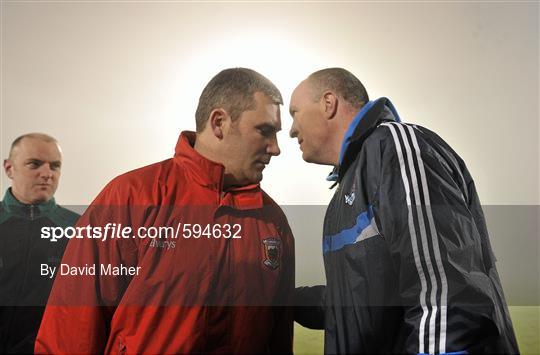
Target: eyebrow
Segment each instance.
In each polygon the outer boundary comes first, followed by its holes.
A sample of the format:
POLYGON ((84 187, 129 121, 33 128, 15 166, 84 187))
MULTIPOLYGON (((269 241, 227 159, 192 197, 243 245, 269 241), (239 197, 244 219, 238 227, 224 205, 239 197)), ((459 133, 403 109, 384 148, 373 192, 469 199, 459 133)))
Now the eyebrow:
POLYGON ((294 113, 297 112, 297 108, 293 106, 290 106, 289 109, 289 114, 292 116, 294 116, 294 113))
MULTIPOLYGON (((26 163, 37 163, 41 165, 41 164, 46 163, 45 161, 35 158, 28 158, 26 161, 26 163)), ((61 165, 61 161, 57 160, 49 162, 49 164, 54 165, 61 165)))
POLYGON ((278 132, 282 130, 281 126, 277 127, 277 126, 270 123, 262 123, 258 125, 257 124, 256 128, 261 129, 261 128, 268 129, 273 130, 271 131, 278 132))

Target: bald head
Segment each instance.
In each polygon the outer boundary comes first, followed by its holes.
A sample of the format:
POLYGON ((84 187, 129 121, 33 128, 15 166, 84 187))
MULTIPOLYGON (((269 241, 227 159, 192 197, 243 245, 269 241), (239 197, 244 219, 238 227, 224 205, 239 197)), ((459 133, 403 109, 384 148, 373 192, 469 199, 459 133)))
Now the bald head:
POLYGON ((311 74, 305 81, 310 91, 313 96, 313 100, 319 100, 325 91, 330 91, 339 96, 354 109, 358 110, 369 101, 368 95, 363 85, 358 78, 348 71, 342 68, 329 68, 317 71, 311 74))
POLYGON ((8 158, 9 160, 13 159, 18 149, 21 145, 22 141, 26 139, 35 140, 39 140, 46 143, 52 143, 56 144, 61 153, 61 150, 57 140, 53 137, 49 135, 42 133, 29 133, 20 136, 13 141, 11 145, 8 158))
POLYGON ((315 72, 297 86, 291 97, 289 111, 293 119, 293 124, 290 131, 290 136, 298 139, 303 159, 308 162, 335 166, 339 165, 339 155, 344 135, 354 117, 358 112, 369 100, 367 92, 361 82, 347 70, 340 68, 329 68, 315 72))

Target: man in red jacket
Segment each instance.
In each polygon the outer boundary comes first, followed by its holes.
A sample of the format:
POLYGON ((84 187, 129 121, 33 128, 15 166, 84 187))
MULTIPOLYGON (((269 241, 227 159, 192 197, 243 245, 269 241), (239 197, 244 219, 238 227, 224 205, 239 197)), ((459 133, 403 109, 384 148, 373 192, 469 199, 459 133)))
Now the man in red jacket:
MULTIPOLYGON (((73 231, 54 284, 36 342, 35 352, 80 354, 97 353, 292 353, 292 315, 288 306, 294 287, 294 242, 287 220, 279 207, 259 186, 265 166, 280 153, 276 136, 281 127, 279 105, 283 103, 278 89, 267 79, 253 70, 236 68, 222 71, 211 80, 202 93, 196 113, 197 132, 184 132, 180 135, 173 158, 123 174, 109 183, 90 206, 73 231)), ((62 236, 50 232, 51 240, 62 236)))

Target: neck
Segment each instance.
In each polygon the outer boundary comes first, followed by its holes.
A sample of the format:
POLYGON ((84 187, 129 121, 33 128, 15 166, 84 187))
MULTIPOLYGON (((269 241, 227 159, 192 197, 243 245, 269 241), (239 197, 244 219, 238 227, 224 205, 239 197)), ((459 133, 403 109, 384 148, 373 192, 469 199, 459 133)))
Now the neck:
POLYGON ((11 186, 11 193, 12 195, 19 203, 27 205, 37 205, 42 204, 48 202, 48 200, 40 201, 30 201, 25 199, 16 191, 11 186))
POLYGON ((332 156, 332 164, 334 167, 338 167, 340 163, 339 159, 344 138, 345 138, 345 134, 349 128, 350 125, 357 113, 356 110, 349 109, 341 114, 341 118, 335 121, 337 126, 335 130, 336 134, 332 137, 331 147, 333 148, 331 152, 332 156))
POLYGON ((330 156, 330 161, 332 166, 337 167, 339 166, 339 158, 344 132, 338 131, 331 140, 332 141, 330 145, 329 146, 331 147, 329 152, 330 156))
MULTIPOLYGON (((207 159, 224 165, 222 158, 223 156, 219 154, 210 141, 211 137, 209 137, 203 132, 201 133, 197 133, 194 146, 194 150, 207 159)), ((225 169, 223 179, 223 184, 222 189, 224 191, 233 186, 235 186, 236 181, 232 175, 228 172, 226 166, 225 169)))
POLYGON ((26 200, 20 195, 12 188, 11 187, 11 192, 14 198, 19 202, 23 204, 30 205, 35 204, 30 201, 26 200))
POLYGON ((196 151, 204 157, 209 160, 216 162, 220 162, 216 153, 205 134, 203 133, 197 133, 194 146, 194 150, 196 151))
POLYGON ((238 186, 240 185, 237 185, 236 181, 232 175, 226 172, 224 173, 223 184, 223 190, 224 192, 228 190, 228 189, 232 187, 238 186))

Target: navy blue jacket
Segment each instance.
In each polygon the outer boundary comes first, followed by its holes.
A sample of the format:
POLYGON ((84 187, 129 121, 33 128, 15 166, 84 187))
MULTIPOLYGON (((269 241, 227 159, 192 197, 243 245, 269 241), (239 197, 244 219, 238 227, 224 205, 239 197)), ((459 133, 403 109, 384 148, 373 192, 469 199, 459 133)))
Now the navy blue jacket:
POLYGON ((423 127, 402 123, 389 100, 383 98, 366 105, 357 115, 345 137, 340 158, 340 167, 334 171, 338 187, 326 213, 324 224, 323 250, 327 287, 299 288, 296 295, 296 303, 311 307, 297 308, 295 315, 297 321, 309 327, 325 329, 325 354, 382 353, 436 354, 451 353, 518 354, 518 348, 496 267, 481 206, 471 177, 462 159, 439 136, 423 127))

